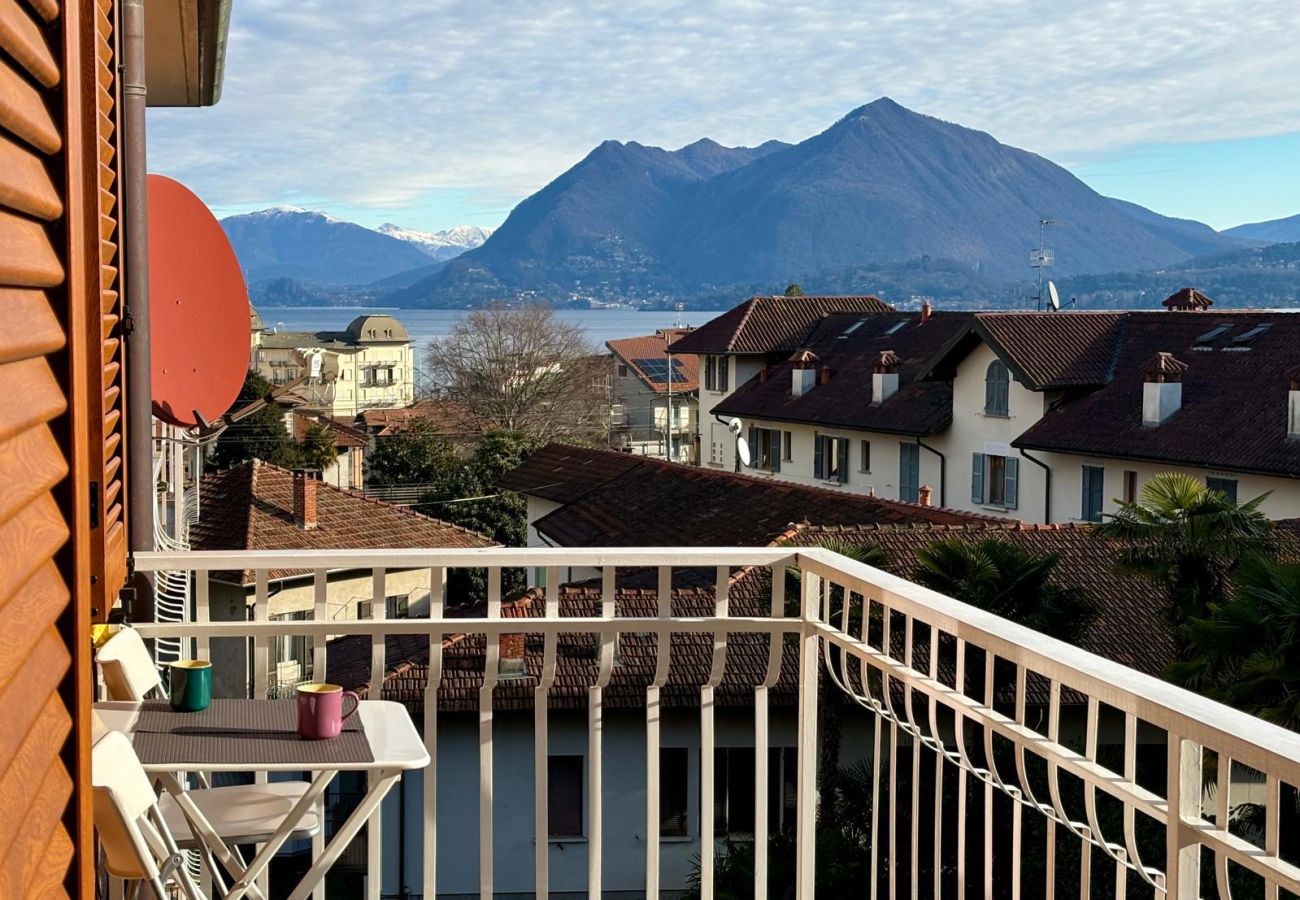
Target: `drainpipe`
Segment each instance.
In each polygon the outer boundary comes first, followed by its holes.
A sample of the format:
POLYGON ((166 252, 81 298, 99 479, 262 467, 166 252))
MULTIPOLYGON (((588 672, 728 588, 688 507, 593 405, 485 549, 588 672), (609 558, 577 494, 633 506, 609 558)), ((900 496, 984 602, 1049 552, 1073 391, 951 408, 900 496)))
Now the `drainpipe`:
POLYGON ((1045 474, 1044 507, 1044 524, 1051 524, 1051 477, 1052 473, 1050 468, 1047 464, 1032 456, 1022 448, 1017 448, 1020 455, 1044 470, 1045 474))
POLYGON ((946 509, 946 457, 942 452, 924 443, 919 436, 915 439, 918 446, 934 454, 939 458, 940 464, 939 495, 939 506, 946 509))
MULTIPOLYGON (((126 381, 129 393, 126 414, 128 510, 129 541, 132 552, 154 550, 155 489, 152 470, 153 430, 151 376, 147 201, 145 45, 145 0, 124 0, 122 7, 122 157, 124 182, 122 188, 124 237, 123 248, 125 305, 126 381)), ((136 593, 131 617, 136 621, 153 621, 153 578, 151 573, 135 573, 131 581, 136 593)))
MULTIPOLYGON (((738 452, 733 452, 734 458, 734 469, 735 473, 739 474, 741 469, 741 464, 739 454, 738 452)), ((712 413, 713 417, 720 423, 730 429, 730 423, 724 420, 716 413, 712 413)), ((740 436, 737 436, 737 445, 740 436)), ((750 448, 751 454, 754 448, 750 448)))

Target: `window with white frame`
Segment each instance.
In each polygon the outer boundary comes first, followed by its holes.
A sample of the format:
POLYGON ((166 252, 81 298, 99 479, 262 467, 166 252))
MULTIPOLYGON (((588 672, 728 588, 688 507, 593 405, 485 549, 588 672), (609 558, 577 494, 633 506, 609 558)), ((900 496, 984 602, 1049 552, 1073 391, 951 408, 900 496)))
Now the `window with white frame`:
POLYGON ((1012 509, 1018 507, 1018 458, 988 453, 973 453, 972 458, 972 503, 1012 509))
POLYGON ((711 356, 705 356, 705 388, 712 391, 725 392, 729 387, 729 361, 727 356, 711 356))
POLYGON ((865 439, 860 441, 860 464, 859 462, 860 471, 868 474, 871 470, 871 445, 870 441, 865 439))
POLYGON ((660 816, 660 835, 668 837, 688 837, 688 804, 689 752, 687 747, 661 747, 660 752, 659 804, 660 816))
POLYGON ((822 435, 818 435, 815 440, 814 457, 814 477, 824 480, 844 483, 848 482, 849 456, 849 439, 822 435))
POLYGON ((583 824, 584 794, 584 761, 582 755, 557 755, 548 757, 548 835, 553 838, 580 837, 584 835, 583 824))
POLYGON ((749 435, 748 439, 751 456, 751 468, 776 473, 780 471, 783 440, 781 430, 755 427, 750 427, 748 431, 749 435))

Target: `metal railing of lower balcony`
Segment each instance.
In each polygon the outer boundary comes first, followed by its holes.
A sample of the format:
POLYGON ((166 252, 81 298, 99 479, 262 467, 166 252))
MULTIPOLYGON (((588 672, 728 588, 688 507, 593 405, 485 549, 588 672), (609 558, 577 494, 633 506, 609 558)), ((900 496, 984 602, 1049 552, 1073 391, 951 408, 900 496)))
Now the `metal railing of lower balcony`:
MULTIPOLYGON (((863 897, 1043 897, 1278 898, 1299 894, 1300 736, 825 549, 693 549, 224 552, 139 554, 135 564, 145 570, 188 569, 196 574, 197 622, 142 625, 145 635, 193 638, 196 654, 207 657, 213 637, 252 637, 254 694, 267 697, 269 643, 286 634, 311 636, 315 678, 326 679, 326 637, 346 632, 371 638, 371 684, 383 683, 386 634, 428 636, 428 666, 423 691, 423 734, 434 764, 425 774, 422 897, 437 896, 437 756, 445 634, 481 635, 486 647, 478 697, 478 890, 483 897, 493 893, 493 700, 503 635, 540 634, 545 649, 534 682, 534 835, 547 835, 548 694, 555 685, 558 641, 564 635, 597 635, 587 691, 587 892, 598 897, 602 886, 603 691, 609 684, 619 633, 649 635, 657 655, 645 692, 644 892, 660 895, 659 766, 663 692, 669 681, 672 635, 690 634, 712 643, 711 660, 698 688, 699 796, 714 794, 715 700, 735 634, 767 636, 767 662, 752 688, 753 747, 771 747, 769 695, 781 677, 783 653, 797 653, 797 785, 793 896, 812 897, 818 886, 819 717, 833 702, 861 709, 871 724, 865 766, 870 772, 870 826, 859 845, 863 897), (344 623, 327 619, 327 574, 368 569, 378 598, 390 572, 429 569, 429 615, 388 622, 376 603, 376 619, 344 623), (502 570, 523 567, 546 572, 548 585, 558 585, 562 568, 599 571, 597 616, 559 616, 548 594, 543 616, 502 618, 502 570), (208 622, 206 572, 255 571, 254 622, 208 622), (315 621, 267 622, 270 571, 305 570, 315 587, 315 621), (450 569, 487 569, 488 601, 482 618, 447 616, 443 599, 450 569), (684 570, 712 573, 713 615, 673 615, 673 578, 684 570), (619 573, 650 572, 658 613, 649 617, 615 615, 619 573), (739 572, 766 585, 763 615, 731 615, 739 572)), ((754 754, 753 895, 769 897, 769 871, 776 868, 769 839, 767 753, 754 754)), ((698 821, 699 890, 714 897, 718 838, 706 813, 698 821)), ((539 898, 550 888, 548 842, 536 839, 532 881, 539 898)), ((382 838, 377 814, 367 825, 369 859, 377 872, 382 838)), ((367 895, 379 900, 382 879, 373 877, 367 895)))

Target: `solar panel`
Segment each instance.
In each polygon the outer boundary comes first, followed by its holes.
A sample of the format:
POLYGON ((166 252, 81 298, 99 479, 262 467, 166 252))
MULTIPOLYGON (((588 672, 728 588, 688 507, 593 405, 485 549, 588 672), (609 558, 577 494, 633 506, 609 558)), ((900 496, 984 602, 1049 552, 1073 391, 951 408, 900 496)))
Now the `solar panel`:
MULTIPOLYGON (((633 365, 641 371, 649 381, 658 384, 662 384, 667 382, 669 374, 668 360, 664 358, 640 358, 632 360, 633 365)), ((688 380, 682 370, 681 359, 672 359, 672 380, 674 384, 684 383, 688 380)))

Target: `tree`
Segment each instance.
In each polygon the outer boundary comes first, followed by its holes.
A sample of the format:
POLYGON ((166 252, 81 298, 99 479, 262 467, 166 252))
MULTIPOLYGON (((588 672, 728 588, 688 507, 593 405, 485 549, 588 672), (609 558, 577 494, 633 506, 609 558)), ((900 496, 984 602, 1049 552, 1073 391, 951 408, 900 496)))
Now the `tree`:
POLYGON ((1257 556, 1244 561, 1234 574, 1230 596, 1213 603, 1207 617, 1188 620, 1184 634, 1192 652, 1187 660, 1172 664, 1165 675, 1174 681, 1220 701, 1290 729, 1300 730, 1300 565, 1280 562, 1257 556))
POLYGON ((542 440, 562 438, 585 440, 603 440, 607 416, 603 358, 595 355, 581 328, 559 320, 549 307, 532 305, 513 309, 499 305, 470 312, 446 338, 431 341, 427 354, 427 368, 452 399, 460 402, 480 423, 481 429, 511 432, 542 440))
POLYGON ((912 578, 920 584, 1010 620, 1061 639, 1075 638, 1080 628, 1097 616, 1097 610, 1079 587, 1055 582, 1052 577, 1059 562, 1058 555, 1031 553, 1003 538, 987 538, 974 544, 953 537, 932 542, 917 553, 919 565, 912 578))
POLYGON ((1116 564, 1121 571, 1144 578, 1165 589, 1167 603, 1166 615, 1180 635, 1183 625, 1192 619, 1208 617, 1212 605, 1225 599, 1232 574, 1245 559, 1271 549, 1270 522, 1259 509, 1267 494, 1241 504, 1184 473, 1159 473, 1144 485, 1139 502, 1121 504, 1119 511, 1096 529, 1097 535, 1121 543, 1116 564))
POLYGON ((313 423, 308 428, 298 448, 298 465, 311 470, 323 471, 336 462, 339 454, 332 432, 318 424, 313 423))
POLYGON ((804 296, 804 292, 801 286, 797 283, 790 283, 786 288, 784 292, 784 296, 789 297, 799 297, 804 296))
MULTIPOLYGON (((285 425, 283 408, 276 403, 269 403, 256 412, 231 425, 220 434, 210 454, 210 460, 216 468, 228 468, 255 457, 290 469, 299 464, 299 453, 285 425)), ((255 371, 250 370, 231 410, 237 410, 267 396, 272 390, 270 383, 255 371)))
POLYGON ((367 457, 367 483, 373 486, 414 485, 432 485, 435 492, 446 490, 463 464, 450 444, 438 434, 434 425, 427 420, 414 419, 409 427, 393 435, 376 438, 375 448, 367 457))

